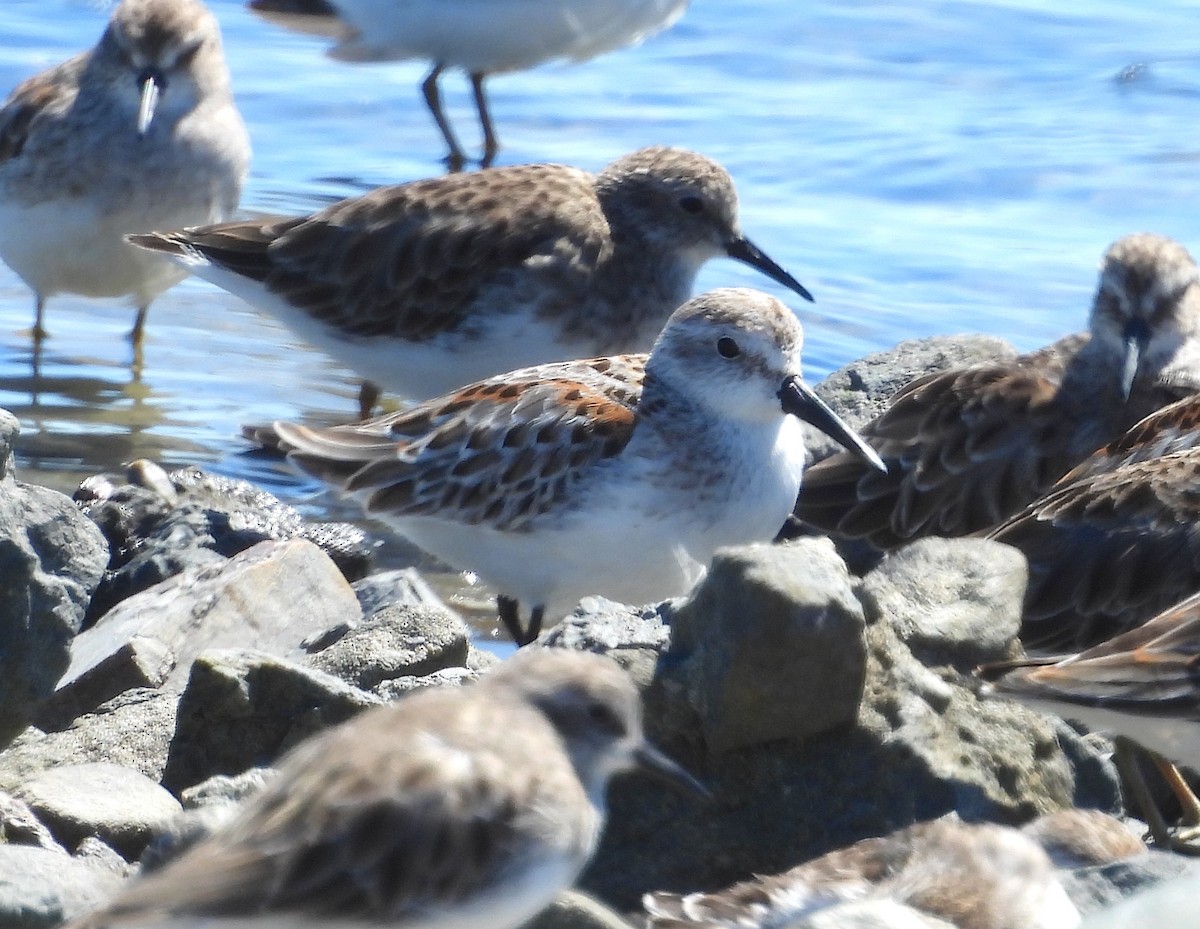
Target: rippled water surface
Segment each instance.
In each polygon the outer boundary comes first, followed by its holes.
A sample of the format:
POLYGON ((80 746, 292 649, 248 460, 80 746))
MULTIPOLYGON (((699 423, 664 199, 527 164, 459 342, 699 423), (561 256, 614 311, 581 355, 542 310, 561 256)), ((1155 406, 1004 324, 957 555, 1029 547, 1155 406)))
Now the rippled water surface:
MULTIPOLYGON (((1162 231, 1200 250, 1200 60, 1194 4, 1181 2, 864 2, 772 0, 696 0, 677 25, 644 44, 578 66, 552 66, 492 80, 490 96, 504 147, 498 162, 559 161, 596 169, 619 154, 654 142, 688 146, 723 161, 738 182, 746 233, 815 292, 816 305, 796 307, 806 325, 808 374, 813 380, 857 356, 907 337, 972 330, 999 334, 1028 349, 1084 325, 1098 258, 1109 241, 1132 230, 1162 231)), ((253 479, 314 514, 348 517, 356 511, 289 471, 247 454, 239 424, 281 418, 345 419, 354 408, 355 379, 232 296, 193 280, 161 296, 151 309, 142 369, 135 374, 125 336, 134 314, 125 306, 61 294, 47 304, 51 338, 35 371, 27 331, 33 311, 31 294, 0 265, 0 404, 20 417, 19 477, 71 492, 81 477, 141 456, 253 479)), ((238 100, 256 150, 242 212, 308 212, 336 197, 440 172, 441 142, 417 93, 425 64, 344 65, 324 57, 325 40, 286 32, 253 17, 235 0, 210 0, 221 22, 238 100)), ((76 0, 4 0, 0 5, 0 91, 94 43, 108 13, 104 5, 76 0)), ((773 288, 747 268, 722 260, 705 268, 698 288, 737 284, 773 288)), ((476 143, 466 82, 454 76, 446 83, 449 107, 467 145, 476 143)), ((413 554, 392 541, 384 560, 402 562, 413 554)), ((467 589, 452 575, 442 587, 467 589)))

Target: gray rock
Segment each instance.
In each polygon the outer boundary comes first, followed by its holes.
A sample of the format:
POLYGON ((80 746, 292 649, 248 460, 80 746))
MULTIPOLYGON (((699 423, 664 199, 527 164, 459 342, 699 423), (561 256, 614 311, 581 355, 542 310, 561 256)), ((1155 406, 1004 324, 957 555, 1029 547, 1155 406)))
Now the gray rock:
POLYGON ((387 606, 349 630, 334 643, 312 655, 294 657, 315 668, 340 678, 360 688, 369 689, 394 678, 425 675, 452 667, 463 667, 467 659, 469 631, 463 621, 445 609, 427 606, 387 606))
MULTIPOLYGON (((5 646, 0 651, 0 747, 8 742, 30 723, 35 705, 53 691, 55 683, 68 666, 70 644, 82 626, 86 608, 109 560, 108 546, 94 525, 81 516, 68 498, 54 490, 18 482, 7 464, 0 485, 0 640, 5 646)), ((11 415, 0 410, 0 455, 7 463, 18 426, 11 415)))
POLYGON ((179 703, 177 726, 161 783, 175 794, 217 774, 237 774, 249 768, 271 764, 288 748, 315 732, 345 720, 381 700, 330 675, 260 652, 245 650, 217 650, 203 654, 194 661, 188 683, 179 703))
POLYGON ((476 680, 480 673, 465 667, 453 667, 419 676, 403 676, 382 681, 369 691, 383 702, 394 702, 412 691, 429 687, 450 686, 462 686, 476 680))
POLYGON ((0 925, 7 929, 50 929, 99 905, 120 886, 123 879, 104 866, 71 857, 64 853, 30 846, 0 844, 0 925))
POLYGON ((646 648, 658 652, 670 643, 670 630, 665 621, 670 606, 631 606, 596 596, 588 596, 582 600, 573 613, 542 636, 542 644, 576 650, 593 651, 646 648))
POLYGON ((183 688, 191 661, 203 650, 221 647, 260 648, 283 654, 293 650, 305 635, 342 622, 356 622, 361 612, 348 583, 327 556, 307 540, 264 542, 232 558, 198 572, 185 572, 121 603, 104 617, 103 621, 78 636, 71 650, 71 664, 53 696, 40 707, 37 720, 43 729, 60 728, 81 713, 127 689, 155 684, 177 691, 183 688))
POLYGON ((95 836, 86 836, 76 848, 73 858, 88 865, 103 869, 121 878, 128 878, 135 874, 138 870, 137 866, 128 862, 117 851, 95 836))
POLYGON ((863 579, 861 594, 868 623, 887 622, 913 653, 927 665, 947 664, 968 672, 983 662, 1015 657, 1014 650, 1027 578, 1027 564, 1023 555, 1012 547, 982 539, 958 539, 926 538, 896 551, 863 579))
POLYGON ((92 601, 87 620, 89 625, 121 601, 184 571, 196 571, 239 553, 262 541, 307 538, 327 553, 350 580, 363 576, 370 563, 371 548, 362 529, 345 523, 315 523, 247 481, 209 474, 193 467, 166 473, 158 464, 142 459, 130 464, 124 476, 96 475, 84 481, 74 496, 83 511, 103 530, 112 551, 111 569, 92 601))
POLYGON ((689 701, 698 714, 705 744, 712 753, 757 745, 780 739, 801 739, 854 720, 862 691, 865 657, 863 610, 853 592, 848 572, 829 540, 800 540, 786 545, 758 545, 718 551, 707 575, 689 599, 675 610, 671 622, 672 646, 666 660, 680 662, 688 682, 689 701))
MULTIPOLYGON (((651 889, 689 890, 730 885, 752 873, 773 873, 861 839, 957 810, 967 819, 1015 823, 1070 804, 1118 811, 1120 795, 1111 765, 1089 741, 1015 706, 977 698, 975 680, 950 665, 927 668, 911 650, 912 624, 905 620, 902 634, 883 614, 861 631, 847 597, 850 581, 825 542, 809 542, 764 556, 759 547, 722 554, 745 592, 714 599, 701 634, 678 620, 692 604, 664 611, 681 643, 662 656, 645 646, 608 652, 627 667, 644 691, 647 727, 654 741, 708 786, 717 799, 704 807, 635 776, 616 781, 610 791, 610 818, 600 849, 579 885, 621 910, 635 908, 641 893, 651 889), (796 729, 853 711, 842 724, 803 737, 784 736, 714 751, 704 727, 710 713, 697 694, 723 694, 723 675, 740 675, 752 689, 756 668, 762 678, 795 695, 780 707, 745 699, 726 704, 750 713, 797 717, 796 729), (811 654, 785 635, 781 641, 797 656, 787 664, 766 649, 744 652, 755 660, 733 662, 741 652, 747 627, 768 629, 795 608, 783 591, 802 591, 814 616, 840 616, 846 621, 844 640, 820 638, 836 626, 814 626, 811 654), (1080 779, 1062 742, 1068 743, 1075 758, 1088 759, 1089 777, 1080 779), (697 680, 698 669, 711 669, 714 681, 697 680), (827 682, 805 692, 808 675, 827 682), (865 668, 851 659, 862 652, 865 637, 865 668), (848 697, 861 684, 861 700, 848 697), (773 611, 750 605, 775 603, 773 611)), ((729 713, 722 722, 728 732, 759 727, 759 719, 729 713)), ((699 602, 706 586, 724 582, 725 570, 716 563, 694 599, 699 602)))
POLYGON ((24 801, 5 792, 0 792, 0 844, 28 845, 58 851, 65 851, 54 838, 47 827, 42 823, 24 801))
POLYGON ((246 800, 261 790, 276 774, 271 768, 251 768, 237 776, 217 775, 183 791, 180 798, 184 809, 165 830, 156 835, 140 859, 143 870, 148 871, 156 869, 206 838, 233 818, 246 800))
POLYGON ((158 784, 134 770, 106 762, 94 762, 60 767, 45 771, 22 785, 16 792, 50 829, 58 842, 74 850, 85 837, 95 836, 129 860, 136 859, 154 835, 164 830, 181 811, 180 803, 158 784))
POLYGON ((60 732, 46 733, 32 727, 25 730, 0 756, 0 789, 12 789, 42 771, 64 765, 96 761, 107 761, 135 769, 155 781, 160 779, 165 766, 169 746, 174 733, 178 696, 150 690, 127 691, 97 708, 95 712, 79 718, 68 728, 60 732))
MULTIPOLYGON (((964 334, 903 341, 893 348, 869 354, 829 374, 814 390, 855 429, 859 429, 881 412, 894 393, 918 377, 941 371, 1009 360, 1018 356, 1014 347, 1003 339, 979 334, 964 334)), ((806 443, 811 461, 818 461, 842 448, 818 429, 805 425, 806 443)))
POLYGON ((369 616, 386 606, 423 606, 447 608, 442 601, 414 567, 374 573, 356 581, 352 585, 364 615, 369 616))

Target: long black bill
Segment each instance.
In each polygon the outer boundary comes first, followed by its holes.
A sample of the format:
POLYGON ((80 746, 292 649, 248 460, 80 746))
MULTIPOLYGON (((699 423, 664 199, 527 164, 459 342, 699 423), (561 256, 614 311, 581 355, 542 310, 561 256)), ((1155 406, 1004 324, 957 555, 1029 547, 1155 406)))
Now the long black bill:
POLYGON ((777 264, 749 240, 740 236, 726 242, 726 252, 729 257, 743 262, 757 269, 778 283, 790 289, 808 301, 813 302, 813 298, 809 291, 785 270, 777 264))
POLYGON ((795 416, 819 429, 849 450, 863 458, 878 470, 887 473, 887 466, 876 452, 842 420, 837 415, 820 397, 797 376, 786 378, 778 394, 784 412, 795 416))
POLYGON ((1136 318, 1129 321, 1126 325, 1123 332, 1124 344, 1124 355, 1121 382, 1122 395, 1125 400, 1129 399, 1140 362, 1150 338, 1150 328, 1144 319, 1136 318))
POLYGON ((640 770, 652 776, 657 780, 675 788, 695 795, 707 801, 712 799, 712 795, 706 787, 680 766, 656 748, 648 743, 644 742, 634 750, 633 756, 640 770))
POLYGON ((140 102, 137 120, 137 131, 139 136, 144 135, 151 125, 161 92, 165 87, 166 81, 160 72, 153 68, 147 68, 137 77, 140 90, 140 102))

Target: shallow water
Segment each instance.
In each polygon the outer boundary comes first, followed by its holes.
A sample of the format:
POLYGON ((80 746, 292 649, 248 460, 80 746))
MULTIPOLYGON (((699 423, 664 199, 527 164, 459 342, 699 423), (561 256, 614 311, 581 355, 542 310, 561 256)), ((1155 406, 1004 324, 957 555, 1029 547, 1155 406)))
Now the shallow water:
MULTIPOLYGON (((622 152, 658 142, 692 147, 724 162, 738 182, 745 232, 815 293, 816 305, 803 305, 747 268, 722 260, 704 269, 698 288, 742 284, 770 290, 796 307, 807 329, 806 372, 813 380, 854 358, 907 337, 962 331, 994 332, 1027 350, 1084 325, 1099 255, 1117 236, 1140 229, 1165 233, 1200 249, 1200 57, 1191 2, 947 2, 874 3, 698 0, 672 29, 640 46, 585 63, 498 77, 488 85, 503 145, 498 163, 559 160, 595 170, 622 152)), ((19 477, 71 492, 82 477, 141 456, 254 480, 314 514, 347 519, 357 511, 286 469, 248 454, 238 426, 277 418, 341 420, 354 410, 357 380, 233 297, 195 280, 183 283, 152 305, 141 369, 135 373, 125 336, 134 316, 128 307, 63 294, 48 302, 49 341, 35 371, 31 351, 32 298, 17 277, 0 265, 0 403, 23 423, 16 456, 19 477)), ((256 150, 242 212, 308 212, 337 197, 440 172, 441 141, 417 93, 425 64, 344 65, 324 57, 322 39, 289 33, 253 17, 236 0, 209 0, 220 20, 239 102, 256 150)), ((5 0, 0 6, 0 91, 94 43, 107 16, 104 5, 76 0, 5 0)), ((476 133, 465 80, 450 78, 446 98, 465 146, 475 145, 476 133)), ((451 597, 483 597, 459 576, 442 573, 438 584, 451 597)), ((382 561, 405 564, 417 557, 407 546, 389 540, 382 561)))

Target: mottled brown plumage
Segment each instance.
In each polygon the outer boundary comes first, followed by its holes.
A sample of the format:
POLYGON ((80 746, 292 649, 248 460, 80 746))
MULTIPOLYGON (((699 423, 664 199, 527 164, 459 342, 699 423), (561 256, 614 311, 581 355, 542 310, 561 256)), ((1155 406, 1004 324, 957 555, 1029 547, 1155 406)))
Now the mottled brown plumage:
POLYGON ((888 464, 888 475, 873 472, 841 453, 811 467, 795 511, 798 518, 838 536, 863 537, 885 550, 926 535, 961 536, 992 527, 1047 491, 1065 473, 1098 448, 1117 437, 1149 413, 1200 388, 1200 272, 1182 245, 1162 237, 1143 234, 1118 239, 1105 255, 1088 334, 1069 337, 1011 362, 925 376, 898 392, 888 409, 862 430, 888 464))

